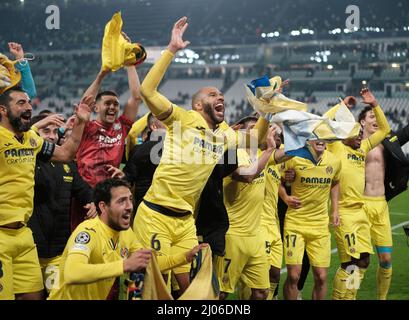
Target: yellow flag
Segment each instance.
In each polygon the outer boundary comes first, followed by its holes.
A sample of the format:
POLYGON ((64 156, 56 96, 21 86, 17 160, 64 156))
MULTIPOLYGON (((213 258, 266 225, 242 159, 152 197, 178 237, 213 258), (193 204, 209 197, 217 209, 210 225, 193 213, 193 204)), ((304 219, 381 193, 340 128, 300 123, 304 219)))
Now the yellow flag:
POLYGON ((8 57, 0 53, 0 94, 1 94, 12 87, 18 84, 21 80, 21 74, 14 66, 17 61, 12 61, 8 59, 8 57))
POLYGON ((120 12, 116 12, 109 23, 105 27, 104 36, 102 46, 102 69, 107 70, 116 71, 125 66, 137 65, 143 62, 146 58, 146 50, 138 43, 129 43, 124 37, 121 32, 123 23, 120 12))

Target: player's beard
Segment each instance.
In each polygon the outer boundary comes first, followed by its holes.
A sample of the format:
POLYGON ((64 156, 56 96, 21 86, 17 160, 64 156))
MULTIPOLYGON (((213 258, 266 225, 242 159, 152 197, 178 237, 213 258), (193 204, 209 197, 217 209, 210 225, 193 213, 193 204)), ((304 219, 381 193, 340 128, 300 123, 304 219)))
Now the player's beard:
POLYGON ((8 111, 8 118, 11 125, 16 131, 21 132, 25 132, 29 130, 31 126, 31 123, 28 121, 27 123, 23 123, 21 117, 24 115, 30 115, 31 118, 31 111, 28 111, 24 112, 18 116, 17 117, 13 115, 14 114, 10 111, 8 111))
POLYGON ((208 103, 204 103, 203 108, 204 113, 206 113, 212 121, 214 124, 218 124, 222 122, 223 122, 224 118, 224 111, 223 114, 223 118, 220 119, 220 118, 216 116, 216 112, 212 105, 208 103))

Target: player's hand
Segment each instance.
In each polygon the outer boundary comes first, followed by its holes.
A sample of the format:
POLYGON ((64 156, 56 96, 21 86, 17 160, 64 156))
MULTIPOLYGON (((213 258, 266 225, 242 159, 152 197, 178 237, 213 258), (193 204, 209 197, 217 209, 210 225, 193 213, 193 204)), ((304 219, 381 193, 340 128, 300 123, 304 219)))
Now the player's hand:
POLYGON ((35 127, 39 129, 42 129, 50 125, 55 125, 59 127, 64 127, 65 125, 64 118, 62 115, 58 114, 52 114, 39 121, 34 124, 35 127))
POLYGON ((278 90, 277 91, 278 93, 282 93, 283 90, 285 86, 288 86, 290 81, 291 80, 287 79, 286 80, 282 82, 278 90))
POLYGON ((18 60, 24 58, 24 51, 22 45, 18 43, 13 42, 9 42, 8 44, 10 53, 13 55, 14 55, 15 59, 18 60))
POLYGON ((188 41, 184 41, 183 39, 183 35, 188 26, 187 20, 186 16, 178 20, 174 25, 172 31, 171 39, 167 48, 170 51, 174 54, 180 50, 185 48, 191 43, 188 41))
POLYGON ((287 196, 287 197, 284 201, 287 205, 287 206, 292 208, 297 209, 301 207, 301 203, 300 199, 294 196, 287 196))
POLYGON ((286 171, 285 169, 284 176, 284 180, 286 183, 290 183, 290 184, 294 182, 295 180, 295 178, 296 174, 294 169, 287 169, 286 171))
POLYGON ((64 126, 64 129, 67 130, 72 130, 74 126, 76 117, 76 115, 75 114, 70 117, 69 117, 64 126))
POLYGON ((79 104, 75 106, 75 113, 77 117, 80 121, 87 122, 90 120, 91 114, 91 110, 92 105, 94 102, 94 98, 90 95, 84 97, 83 98, 79 104))
POLYGON ((189 263, 193 261, 193 260, 197 255, 199 251, 203 248, 207 247, 208 245, 207 243, 203 243, 196 246, 186 253, 186 259, 189 263))
POLYGON ((107 165, 106 167, 108 172, 111 174, 111 178, 117 178, 121 179, 125 177, 125 175, 123 171, 118 168, 115 167, 111 165, 107 165))
POLYGON ((360 93, 361 96, 363 100, 361 101, 365 104, 367 104, 371 106, 371 107, 375 107, 379 104, 378 103, 376 99, 372 93, 369 89, 370 88, 363 88, 360 93))
POLYGON ((92 219, 96 217, 97 216, 97 212, 96 207, 94 203, 95 202, 93 202, 86 204, 83 208, 88 210, 85 216, 85 219, 92 219))
POLYGON ((343 101, 348 108, 350 109, 354 107, 357 103, 357 101, 355 97, 353 96, 348 96, 344 98, 343 101))
POLYGON ((267 149, 272 150, 276 149, 276 145, 275 138, 276 127, 270 127, 267 132, 266 142, 267 146, 267 149))
POLYGON ((131 254, 131 256, 124 260, 123 264, 124 268, 124 272, 135 272, 142 271, 146 268, 149 263, 152 256, 152 252, 151 249, 141 249, 131 254))
POLYGON ((332 223, 334 227, 338 227, 340 224, 340 219, 338 211, 334 211, 336 212, 333 212, 332 216, 333 220, 332 223))

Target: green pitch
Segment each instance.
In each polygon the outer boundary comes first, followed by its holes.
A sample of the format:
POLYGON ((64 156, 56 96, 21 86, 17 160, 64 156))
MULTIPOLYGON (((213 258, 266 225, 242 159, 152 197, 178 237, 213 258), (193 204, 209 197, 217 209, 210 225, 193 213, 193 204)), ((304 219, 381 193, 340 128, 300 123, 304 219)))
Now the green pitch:
MULTIPOLYGON (((393 274, 392 281, 388 296, 389 300, 409 300, 409 287, 406 282, 409 276, 409 248, 407 244, 407 238, 401 225, 406 222, 409 223, 409 191, 403 193, 389 202, 389 206, 393 238, 394 245, 392 255, 393 274)), ((376 271, 378 263, 376 254, 371 255, 371 262, 366 274, 357 298, 359 300, 376 300, 376 271)), ((332 285, 335 273, 339 266, 338 252, 334 252, 331 257, 331 265, 328 276, 328 290, 327 299, 331 299, 332 285)), ((310 272, 306 281, 303 292, 303 299, 310 300, 313 286, 313 278, 310 272)), ((281 276, 279 291, 279 300, 283 300, 283 285, 287 275, 284 271, 281 276)), ((332 237, 332 249, 336 248, 334 237, 332 237)), ((236 299, 236 295, 230 295, 227 299, 236 299)))

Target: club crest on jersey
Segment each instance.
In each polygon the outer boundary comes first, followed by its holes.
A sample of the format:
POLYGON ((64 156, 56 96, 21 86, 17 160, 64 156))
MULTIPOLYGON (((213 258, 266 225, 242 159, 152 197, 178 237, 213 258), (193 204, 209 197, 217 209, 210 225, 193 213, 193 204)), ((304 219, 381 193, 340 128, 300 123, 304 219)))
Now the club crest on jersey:
POLYGON ((75 243, 84 244, 85 244, 89 243, 90 239, 90 234, 88 232, 82 231, 77 235, 75 239, 75 243))
POLYGON ((113 129, 116 131, 122 130, 121 129, 121 124, 120 123, 116 123, 113 125, 113 129))
POLYGON ((333 167, 331 166, 327 166, 326 171, 327 174, 330 175, 333 173, 333 167))
POLYGON ((32 148, 33 146, 33 148, 37 147, 37 143, 35 139, 34 138, 30 138, 29 141, 29 142, 32 148))
POLYGON ((349 250, 351 254, 355 254, 356 250, 355 252, 355 248, 350 248, 350 250, 349 250))
POLYGON ((127 258, 129 256, 129 252, 128 248, 121 248, 120 254, 122 258, 127 258))
POLYGON ((292 257, 293 254, 292 251, 289 250, 287 253, 288 258, 289 257, 292 257))
POLYGON ((4 291, 3 290, 3 286, 0 282, 0 292, 4 291))
POLYGON ((67 174, 70 173, 70 169, 69 165, 65 164, 63 164, 63 168, 64 170, 67 174))

